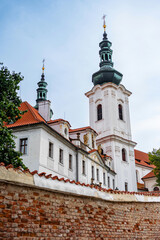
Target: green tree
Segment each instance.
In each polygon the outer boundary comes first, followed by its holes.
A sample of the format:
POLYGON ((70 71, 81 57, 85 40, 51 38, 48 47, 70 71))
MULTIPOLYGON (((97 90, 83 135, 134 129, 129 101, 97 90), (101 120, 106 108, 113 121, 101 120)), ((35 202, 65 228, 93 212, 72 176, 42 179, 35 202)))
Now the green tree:
POLYGON ((21 103, 20 97, 18 96, 19 84, 23 79, 23 78, 20 73, 14 73, 16 72, 11 73, 8 69, 1 64, 2 65, 0 71, 0 162, 4 162, 5 165, 11 164, 15 167, 21 166, 21 167, 25 169, 26 168, 22 161, 21 157, 21 153, 16 151, 15 148, 14 136, 11 129, 8 129, 5 125, 5 123, 10 124, 21 118, 21 115, 24 114, 24 110, 23 112, 18 109, 21 103))
POLYGON ((160 186, 160 148, 157 150, 153 149, 153 151, 151 152, 149 152, 149 159, 151 164, 155 165, 155 167, 153 171, 156 177, 157 186, 160 186))

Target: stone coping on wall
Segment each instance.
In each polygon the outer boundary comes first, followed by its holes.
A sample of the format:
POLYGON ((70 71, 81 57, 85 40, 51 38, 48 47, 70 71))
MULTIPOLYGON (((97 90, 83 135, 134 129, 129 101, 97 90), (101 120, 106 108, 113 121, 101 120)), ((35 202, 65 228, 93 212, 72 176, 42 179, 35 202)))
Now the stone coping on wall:
POLYGON ((52 174, 47 175, 45 172, 39 173, 36 171, 31 172, 27 169, 26 171, 19 167, 14 169, 12 165, 5 166, 4 163, 0 163, 0 179, 2 183, 2 181, 16 183, 32 186, 43 188, 52 191, 56 191, 70 194, 74 195, 78 195, 86 197, 90 197, 102 199, 107 201, 126 202, 160 202, 160 192, 130 192, 120 191, 109 189, 103 188, 96 186, 78 182, 69 179, 59 178, 56 176, 52 176, 52 174))

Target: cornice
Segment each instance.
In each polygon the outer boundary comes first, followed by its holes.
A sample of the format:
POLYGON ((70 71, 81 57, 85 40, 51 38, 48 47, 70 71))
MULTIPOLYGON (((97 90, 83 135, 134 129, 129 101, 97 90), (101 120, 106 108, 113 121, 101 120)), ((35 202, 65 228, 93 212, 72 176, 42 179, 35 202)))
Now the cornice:
POLYGON ((99 85, 99 84, 94 86, 91 90, 85 93, 85 96, 89 97, 95 93, 98 89, 102 89, 103 90, 109 87, 114 89, 117 90, 119 89, 124 93, 129 96, 133 93, 132 92, 128 90, 124 87, 125 86, 121 84, 117 86, 116 84, 109 82, 107 83, 102 84, 104 85, 99 85))
POLYGON ((125 143, 130 145, 134 147, 135 147, 137 143, 131 140, 126 139, 121 137, 117 135, 111 134, 113 135, 109 135, 96 140, 99 144, 100 143, 106 141, 117 140, 117 141, 125 143))

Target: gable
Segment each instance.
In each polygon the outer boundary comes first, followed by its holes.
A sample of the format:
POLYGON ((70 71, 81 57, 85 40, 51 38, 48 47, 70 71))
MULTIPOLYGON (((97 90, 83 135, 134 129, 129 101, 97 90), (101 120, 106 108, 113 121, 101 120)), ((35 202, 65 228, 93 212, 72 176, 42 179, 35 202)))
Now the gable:
POLYGON ((103 161, 100 156, 98 152, 96 150, 95 152, 91 152, 89 155, 89 157, 93 159, 96 163, 103 165, 104 165, 103 161))

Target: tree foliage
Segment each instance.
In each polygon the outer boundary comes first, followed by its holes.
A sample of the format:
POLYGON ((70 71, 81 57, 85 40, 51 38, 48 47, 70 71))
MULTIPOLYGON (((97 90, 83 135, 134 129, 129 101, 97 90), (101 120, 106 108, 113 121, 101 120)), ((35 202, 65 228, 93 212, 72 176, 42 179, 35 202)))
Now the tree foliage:
POLYGON ((156 177, 157 186, 160 186, 160 148, 157 150, 153 149, 153 151, 151 152, 149 152, 149 157, 150 163, 156 166, 153 171, 156 177))
POLYGON ((23 79, 23 78, 20 73, 14 73, 16 72, 10 73, 10 72, 7 68, 2 65, 1 69, 0 70, 0 162, 4 162, 5 165, 11 164, 15 167, 16 167, 20 166, 25 169, 26 168, 22 161, 21 157, 21 153, 17 152, 15 149, 15 144, 14 140, 15 136, 13 135, 12 130, 8 128, 4 125, 13 123, 16 121, 21 118, 21 116, 24 112, 21 111, 17 108, 21 105, 21 100, 17 92, 19 89, 19 84, 23 79))

